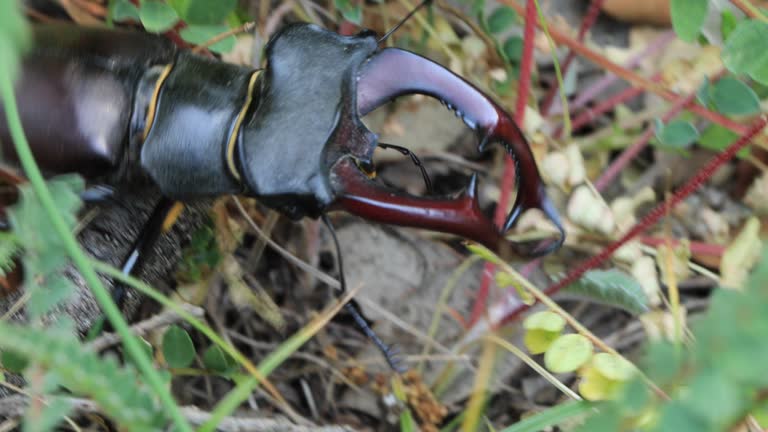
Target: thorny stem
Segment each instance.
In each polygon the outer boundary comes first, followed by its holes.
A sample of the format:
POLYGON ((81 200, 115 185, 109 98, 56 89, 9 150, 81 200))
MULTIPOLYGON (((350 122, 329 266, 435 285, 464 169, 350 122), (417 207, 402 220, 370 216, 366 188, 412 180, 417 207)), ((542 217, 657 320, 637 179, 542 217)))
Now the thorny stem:
MULTIPOLYGON (((605 248, 597 255, 590 258, 575 268, 559 281, 547 288, 544 292, 547 296, 551 296, 578 279, 587 271, 594 268, 604 262, 619 248, 657 222, 660 218, 666 214, 667 207, 672 208, 687 197, 713 175, 716 170, 729 161, 757 135, 768 123, 768 115, 763 114, 751 125, 747 126, 746 132, 721 153, 714 157, 680 188, 675 193, 668 201, 661 202, 653 209, 639 222, 619 239, 605 248)), ((501 326, 518 318, 530 305, 521 304, 498 321, 501 326)))
MULTIPOLYGON (((521 60, 514 120, 519 125, 523 125, 528 99, 531 87, 531 77, 533 64, 534 44, 537 17, 535 0, 527 0, 525 11, 525 26, 523 40, 523 50, 521 60)), ((503 226, 515 175, 515 169, 514 162, 509 154, 505 154, 504 161, 504 168, 501 183, 501 193, 494 217, 494 221, 497 226, 503 226)), ((480 286, 470 315, 469 326, 473 325, 485 313, 492 277, 495 267, 493 263, 485 263, 480 286)))
MULTIPOLYGON (((638 87, 630 87, 619 92, 591 108, 584 109, 578 116, 574 118, 571 127, 573 131, 577 131, 582 127, 592 122, 597 117, 611 110, 616 106, 642 94, 644 90, 638 87)), ((554 137, 560 139, 564 128, 561 124, 554 132, 554 137)), ((654 79, 659 76, 657 75, 654 79)))
MULTIPOLYGON (((655 132, 655 126, 652 122, 637 140, 622 152, 609 166, 594 184, 597 191, 603 191, 618 175, 647 145, 655 132)), ((698 92, 694 91, 688 95, 679 97, 668 111, 663 115, 661 119, 664 123, 668 122, 678 115, 685 107, 694 102, 698 92)), ((722 70, 712 76, 713 81, 718 80, 726 71, 722 70)))
MULTIPOLYGON (((596 21, 604 0, 591 0, 589 8, 581 23, 577 37, 578 42, 583 42, 586 35, 596 21)), ((560 86, 559 80, 554 83, 553 87, 549 90, 542 103, 541 112, 543 117, 548 115, 560 86)), ((571 64, 575 58, 575 52, 570 49, 562 65, 562 76, 566 75, 571 64)))
MULTIPOLYGON (((624 150, 608 167, 599 178, 595 181, 594 185, 597 190, 602 192, 619 174, 647 145, 656 132, 654 123, 652 122, 635 142, 624 150)), ((664 123, 668 122, 675 117, 689 104, 697 97, 695 91, 690 94, 679 98, 665 114, 661 118, 664 123)))
POLYGON ((165 384, 138 341, 131 332, 120 311, 112 300, 110 295, 101 282, 93 268, 64 221, 56 206, 52 196, 36 163, 22 128, 12 82, 8 74, 0 77, 0 89, 6 113, 7 121, 19 160, 53 227, 62 241, 64 248, 90 288, 92 293, 116 331, 123 339, 123 345, 173 421, 177 430, 192 432, 191 427, 184 417, 165 384))
MULTIPOLYGON (((555 42, 565 45, 578 54, 634 85, 642 88, 670 101, 675 101, 680 96, 663 86, 639 75, 611 61, 602 55, 554 28, 550 28, 550 33, 555 42)), ((705 119, 725 127, 740 135, 744 135, 747 131, 745 126, 718 113, 712 111, 698 104, 693 104, 687 109, 705 119)), ((502 3, 514 9, 519 13, 523 14, 523 8, 513 0, 501 0, 502 3)))
MULTIPOLYGON (((608 87, 619 79, 619 78, 612 74, 606 72, 605 76, 581 91, 570 104, 571 111, 584 107, 599 95, 604 94, 608 87)), ((634 68, 644 60, 658 53, 676 38, 674 31, 669 30, 647 44, 643 50, 626 61, 623 66, 628 69, 634 68)), ((550 114, 559 114, 563 108, 554 103, 550 114)))

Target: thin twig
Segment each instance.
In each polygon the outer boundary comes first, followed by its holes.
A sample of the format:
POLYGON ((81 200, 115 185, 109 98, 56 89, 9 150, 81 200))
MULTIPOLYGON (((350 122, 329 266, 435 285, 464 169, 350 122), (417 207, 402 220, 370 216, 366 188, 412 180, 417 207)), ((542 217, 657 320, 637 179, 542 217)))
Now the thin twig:
POLYGON ((190 50, 194 53, 199 53, 213 45, 221 41, 230 36, 242 33, 251 33, 256 26, 256 22, 247 22, 240 26, 221 33, 213 37, 202 44, 196 46, 190 50))
POLYGON ((232 198, 241 213, 244 217, 249 225, 256 233, 262 239, 281 256, 301 269, 311 274, 319 280, 333 288, 337 289, 341 289, 341 285, 339 281, 333 277, 317 269, 308 263, 300 259, 268 237, 260 228, 249 216, 237 197, 232 198))
MULTIPOLYGON (((139 336, 144 335, 155 329, 179 322, 186 321, 186 318, 181 316, 175 311, 169 309, 153 316, 130 327, 132 333, 139 336)), ((98 352, 110 347, 119 343, 122 339, 117 333, 107 333, 94 340, 88 345, 90 349, 98 352)), ((187 303, 184 303, 179 305, 184 311, 197 318, 201 318, 205 315, 205 311, 201 308, 187 303)))
POLYGON ((742 11, 746 15, 750 18, 760 20, 764 22, 768 22, 768 17, 764 14, 754 5, 748 0, 731 0, 731 3, 742 11))
MULTIPOLYGON (((29 400, 34 398, 44 405, 48 405, 49 403, 44 397, 32 395, 24 389, 17 386, 6 381, 0 381, 0 385, 19 394, 18 396, 12 396, 4 398, 0 400, 0 411, 2 408, 6 400, 15 397, 24 397, 29 400)), ((77 432, 82 432, 80 427, 76 424, 72 418, 68 416, 64 416, 64 420, 77 432)), ((17 415, 4 415, 0 414, 0 417, 18 417, 23 416, 27 406, 24 406, 22 412, 17 415)))

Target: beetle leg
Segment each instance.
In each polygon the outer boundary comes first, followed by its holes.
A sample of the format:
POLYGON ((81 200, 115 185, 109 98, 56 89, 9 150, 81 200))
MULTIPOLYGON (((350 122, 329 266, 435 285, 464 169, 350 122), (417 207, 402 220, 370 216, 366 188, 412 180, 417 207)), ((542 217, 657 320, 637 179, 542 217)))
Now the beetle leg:
POLYGON ((505 111, 479 90, 444 67, 423 57, 405 50, 390 48, 373 55, 362 67, 357 84, 357 108, 361 116, 401 95, 419 93, 439 99, 457 114, 479 137, 478 151, 484 151, 490 142, 501 142, 516 162, 517 188, 518 192, 514 205, 500 230, 481 211, 477 199, 475 175, 465 192, 455 199, 420 198, 395 192, 377 185, 364 175, 350 158, 340 160, 332 169, 332 181, 337 194, 336 205, 344 210, 376 221, 423 228, 456 234, 477 241, 498 252, 509 249, 519 255, 528 257, 544 255, 558 248, 564 240, 564 230, 555 207, 547 196, 531 150, 522 132, 505 111), (544 240, 507 241, 503 235, 514 226, 524 211, 537 208, 557 227, 557 237, 544 240))
MULTIPOLYGON (((368 339, 373 342, 383 355, 389 366, 396 372, 404 373, 405 369, 398 356, 399 352, 393 345, 386 344, 375 332, 360 310, 354 299, 345 304, 345 308, 355 321, 358 326, 368 339)), ((321 217, 323 222, 330 232, 333 240, 336 252, 338 266, 341 294, 345 293, 347 288, 344 270, 340 244, 334 228, 327 215, 323 214, 321 217)))
POLYGON ((96 184, 88 187, 80 193, 80 199, 86 203, 101 203, 109 201, 116 201, 117 195, 116 189, 108 185, 96 184))
MULTIPOLYGON (((179 202, 166 198, 161 198, 153 210, 147 222, 134 242, 129 253, 122 262, 121 267, 122 274, 133 274, 151 251, 162 234, 166 232, 172 227, 183 208, 179 202)), ((117 283, 112 292, 112 298, 119 307, 121 307, 125 297, 125 286, 121 283, 117 283)))

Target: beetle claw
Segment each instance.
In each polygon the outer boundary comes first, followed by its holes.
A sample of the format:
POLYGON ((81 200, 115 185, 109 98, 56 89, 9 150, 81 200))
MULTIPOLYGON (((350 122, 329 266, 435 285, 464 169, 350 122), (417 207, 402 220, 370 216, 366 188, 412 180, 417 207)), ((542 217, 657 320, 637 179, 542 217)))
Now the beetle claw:
POLYGON ((514 206, 500 229, 482 212, 478 200, 477 175, 473 174, 467 188, 456 198, 420 198, 396 192, 374 183, 358 169, 355 160, 367 162, 375 142, 371 141, 353 146, 358 151, 338 159, 331 167, 331 186, 335 194, 334 206, 368 219, 384 223, 415 227, 456 234, 481 243, 497 252, 510 250, 520 256, 531 257, 547 254, 558 248, 564 240, 564 231, 557 211, 547 196, 532 153, 523 134, 507 113, 487 96, 458 76, 436 63, 410 52, 398 49, 384 49, 374 54, 361 68, 357 81, 356 98, 358 115, 363 116, 378 107, 401 95, 419 93, 434 97, 440 100, 479 135, 478 150, 484 152, 490 143, 500 142, 516 162, 517 196, 514 206), (558 238, 511 241, 505 239, 504 234, 515 226, 521 214, 532 208, 540 209, 556 228, 558 238))
MULTIPOLYGON (((466 188, 463 192, 463 195, 476 201, 478 196, 478 173, 473 172, 470 178, 470 180, 466 188)), ((477 205, 479 206, 479 202, 477 205)))

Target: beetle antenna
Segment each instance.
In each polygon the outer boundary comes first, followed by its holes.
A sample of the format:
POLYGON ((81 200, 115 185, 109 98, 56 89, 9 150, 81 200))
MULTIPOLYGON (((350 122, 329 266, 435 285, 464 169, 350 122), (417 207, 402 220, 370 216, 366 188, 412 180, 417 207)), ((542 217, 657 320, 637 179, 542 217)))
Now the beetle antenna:
POLYGON ((422 2, 418 5, 411 11, 398 23, 392 28, 383 36, 378 40, 378 45, 387 40, 386 39, 397 30, 407 21, 420 9, 425 6, 432 3, 433 0, 422 0, 422 2))
MULTIPOLYGON (((399 373, 405 372, 405 368, 398 357, 399 351, 396 347, 388 345, 378 336, 352 300, 345 304, 345 308, 351 315, 358 326, 363 332, 376 346, 381 351, 390 367, 395 371, 399 373)), ((323 222, 330 231, 335 247, 339 271, 340 288, 342 293, 346 292, 346 282, 340 245, 335 230, 326 213, 321 216, 323 222)))

